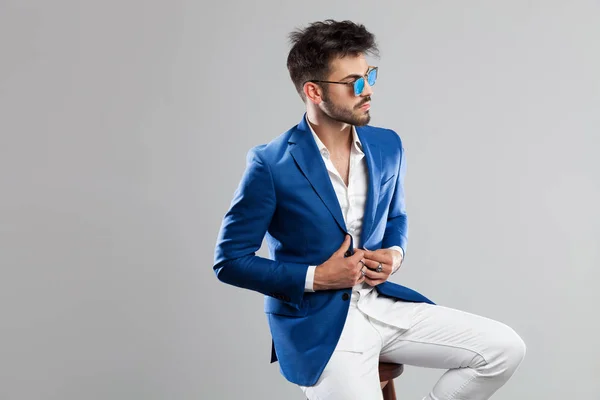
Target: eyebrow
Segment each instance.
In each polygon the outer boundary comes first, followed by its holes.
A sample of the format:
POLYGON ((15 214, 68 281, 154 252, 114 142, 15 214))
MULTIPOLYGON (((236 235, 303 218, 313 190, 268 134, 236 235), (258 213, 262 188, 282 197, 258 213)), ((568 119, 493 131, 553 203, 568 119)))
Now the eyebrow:
MULTIPOLYGON (((363 77, 364 75, 355 74, 351 74, 341 79, 340 80, 340 81, 345 80, 351 78, 358 78, 356 79, 363 77)), ((370 67, 367 67, 367 72, 366 70, 365 75, 369 70, 370 67)))

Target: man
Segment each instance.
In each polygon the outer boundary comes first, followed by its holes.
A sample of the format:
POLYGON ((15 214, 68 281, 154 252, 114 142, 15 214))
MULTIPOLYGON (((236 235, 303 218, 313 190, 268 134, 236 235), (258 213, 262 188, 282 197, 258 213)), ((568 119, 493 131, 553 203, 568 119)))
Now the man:
POLYGON ((366 55, 377 53, 374 36, 360 24, 328 20, 314 23, 290 35, 293 43, 287 63, 291 78, 306 106, 306 113, 298 124, 269 143, 255 147, 248 154, 246 170, 221 227, 216 248, 214 270, 222 282, 263 293, 273 343, 272 362, 279 360, 282 376, 300 387, 309 399, 382 399, 378 371, 378 361, 447 369, 425 398, 433 400, 450 399, 473 400, 487 399, 509 379, 525 356, 525 344, 512 329, 496 321, 437 305, 416 291, 388 281, 389 276, 398 270, 406 252, 408 228, 403 184, 406 168, 404 147, 395 131, 369 126, 371 98, 378 70, 366 62, 366 55), (270 252, 269 259, 255 256, 265 235, 270 252))

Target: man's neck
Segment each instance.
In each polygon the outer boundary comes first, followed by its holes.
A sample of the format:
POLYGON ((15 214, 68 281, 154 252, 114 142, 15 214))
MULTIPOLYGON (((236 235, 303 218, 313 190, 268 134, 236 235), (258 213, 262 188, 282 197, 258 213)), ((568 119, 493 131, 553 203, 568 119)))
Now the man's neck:
POLYGON ((336 121, 323 114, 307 112, 308 121, 314 131, 321 141, 327 148, 330 152, 335 153, 348 150, 351 146, 352 140, 352 126, 346 123, 336 121))

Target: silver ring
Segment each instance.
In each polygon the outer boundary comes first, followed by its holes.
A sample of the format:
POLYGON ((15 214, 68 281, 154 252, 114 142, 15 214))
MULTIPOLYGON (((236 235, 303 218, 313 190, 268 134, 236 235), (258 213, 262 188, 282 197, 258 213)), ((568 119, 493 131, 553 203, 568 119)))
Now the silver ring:
POLYGON ((363 260, 362 259, 359 261, 363 266, 368 268, 363 260))
POLYGON ((364 275, 365 277, 366 273, 362 268, 360 271, 363 277, 364 275))
POLYGON ((381 263, 380 262, 377 268, 376 267, 376 272, 378 272, 379 273, 383 271, 383 268, 381 263))

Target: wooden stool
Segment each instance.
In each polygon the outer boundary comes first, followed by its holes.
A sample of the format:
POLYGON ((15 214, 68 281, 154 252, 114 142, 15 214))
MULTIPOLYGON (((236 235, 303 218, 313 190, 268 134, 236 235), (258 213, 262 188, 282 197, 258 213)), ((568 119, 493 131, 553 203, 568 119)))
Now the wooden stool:
POLYGON ((404 368, 402 364, 398 364, 381 362, 379 364, 379 373, 381 386, 384 400, 397 400, 395 392, 394 379, 400 376, 403 372, 404 368))

